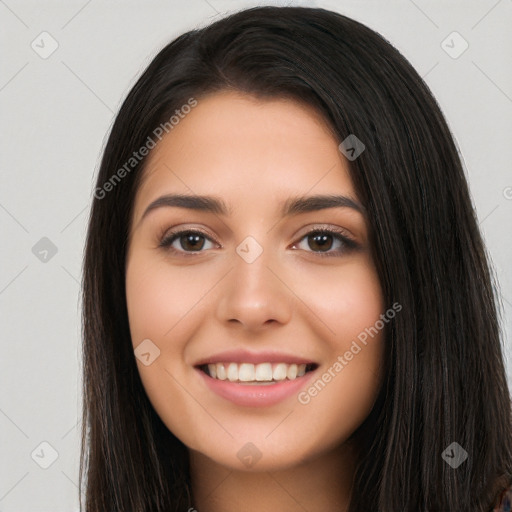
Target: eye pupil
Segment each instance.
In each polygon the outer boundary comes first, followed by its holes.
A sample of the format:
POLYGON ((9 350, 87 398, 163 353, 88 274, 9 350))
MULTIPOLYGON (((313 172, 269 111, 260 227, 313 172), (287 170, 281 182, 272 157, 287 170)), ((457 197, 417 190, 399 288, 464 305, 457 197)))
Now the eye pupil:
POLYGON ((310 239, 314 240, 313 244, 309 243, 310 248, 317 251, 319 247, 320 250, 329 250, 332 246, 332 235, 325 233, 317 233, 309 236, 310 239), (312 246, 317 244, 317 248, 312 246), (326 244, 329 240, 330 239, 330 243, 326 244))
POLYGON ((180 238, 181 246, 186 250, 202 249, 204 242, 204 237, 198 234, 190 233, 191 234, 182 235, 180 238), (189 247, 186 245, 189 244, 189 247))

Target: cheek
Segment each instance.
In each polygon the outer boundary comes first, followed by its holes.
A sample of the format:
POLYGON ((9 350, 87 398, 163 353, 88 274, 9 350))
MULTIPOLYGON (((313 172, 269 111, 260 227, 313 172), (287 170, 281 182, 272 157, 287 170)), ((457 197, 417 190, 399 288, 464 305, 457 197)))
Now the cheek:
POLYGON ((373 264, 367 258, 357 257, 347 262, 334 270, 330 268, 320 268, 314 272, 304 273, 300 281, 301 288, 299 293, 306 298, 307 304, 328 330, 323 332, 324 336, 331 340, 335 344, 339 343, 341 349, 348 339, 356 338, 364 329, 374 324, 382 312, 384 307, 380 283, 373 264))
POLYGON ((201 321, 203 302, 199 301, 213 285, 198 277, 198 271, 192 267, 178 267, 174 269, 163 259, 148 255, 141 250, 129 259, 126 269, 126 296, 130 331, 133 347, 136 348, 143 340, 150 339, 160 350, 159 355, 147 366, 136 360, 139 374, 149 400, 170 431, 177 433, 192 447, 200 444, 196 437, 196 431, 182 418, 197 418, 201 413, 195 401, 190 399, 190 395, 183 391, 184 385, 190 377, 190 369, 181 364, 185 354, 187 341, 193 336, 201 321))
POLYGON ((316 322, 320 329, 317 334, 321 333, 325 351, 329 356, 324 362, 323 371, 300 396, 299 403, 314 416, 318 415, 323 417, 323 421, 317 424, 316 428, 327 428, 322 434, 327 439, 332 438, 332 433, 328 430, 335 424, 344 426, 346 435, 356 428, 370 412, 380 387, 386 324, 381 322, 381 315, 385 312, 380 281, 373 265, 369 260, 355 259, 328 275, 328 279, 324 276, 315 276, 316 287, 309 279, 302 281, 303 291, 307 291, 308 305, 323 322, 316 322))
MULTIPOLYGON (((146 257, 142 254, 133 257, 127 265, 126 278, 126 297, 130 328, 134 346, 145 338, 156 339, 160 340, 174 338, 172 332, 181 320, 190 315, 192 311, 197 314, 200 309, 199 299, 204 297, 209 288, 207 275, 204 279, 198 277, 197 267, 177 267, 173 268, 163 259, 146 257)), ((179 348, 179 344, 173 343, 171 347, 165 348, 179 348)))

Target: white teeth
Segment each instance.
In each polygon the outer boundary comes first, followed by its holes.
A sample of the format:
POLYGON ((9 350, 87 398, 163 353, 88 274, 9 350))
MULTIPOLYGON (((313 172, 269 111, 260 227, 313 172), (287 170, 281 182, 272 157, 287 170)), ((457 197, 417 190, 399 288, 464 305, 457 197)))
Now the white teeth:
POLYGON ((215 378, 217 377, 217 373, 216 364, 208 364, 208 370, 211 377, 215 378))
POLYGON ((227 379, 233 382, 238 380, 238 365, 235 363, 230 363, 227 370, 227 379))
POLYGON ((271 383, 275 381, 292 380, 303 376, 306 372, 306 364, 293 364, 279 363, 275 364, 269 363, 262 363, 258 364, 244 363, 238 364, 233 362, 231 363, 218 363, 208 364, 207 366, 210 377, 222 380, 228 380, 231 382, 241 382, 254 383, 258 382, 265 383, 271 383))
POLYGON ((253 364, 248 364, 244 363, 239 366, 238 371, 238 378, 240 381, 247 382, 255 380, 255 369, 253 364))
POLYGON ((287 365, 283 363, 278 363, 275 367, 273 371, 273 380, 278 381, 280 381, 286 379, 287 373, 287 365))
POLYGON ((227 378, 226 372, 225 368, 223 364, 216 364, 216 378, 222 380, 226 380, 227 378))
POLYGON ((288 366, 287 373, 287 378, 291 380, 295 379, 297 375, 297 366, 296 364, 292 364, 288 366))
POLYGON ((271 381, 273 376, 272 367, 271 363, 262 363, 255 366, 255 380, 258 381, 271 381))

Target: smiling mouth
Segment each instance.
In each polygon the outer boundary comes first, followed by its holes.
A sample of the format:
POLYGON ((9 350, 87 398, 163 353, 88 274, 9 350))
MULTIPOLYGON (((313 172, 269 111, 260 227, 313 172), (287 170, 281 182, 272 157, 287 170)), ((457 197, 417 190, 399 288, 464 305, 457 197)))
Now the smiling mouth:
POLYGON ((226 363, 213 363, 200 365, 197 368, 213 379, 245 385, 271 385, 298 379, 302 377, 307 373, 315 370, 319 366, 315 363, 301 364, 273 363, 261 363, 257 364, 247 363, 224 362, 226 363))

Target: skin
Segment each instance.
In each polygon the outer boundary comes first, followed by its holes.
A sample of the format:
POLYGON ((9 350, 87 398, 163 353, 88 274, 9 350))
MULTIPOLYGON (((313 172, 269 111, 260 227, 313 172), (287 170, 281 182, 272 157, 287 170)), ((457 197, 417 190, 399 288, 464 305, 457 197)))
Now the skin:
POLYGON ((143 182, 136 193, 126 263, 126 294, 133 349, 148 338, 161 352, 148 367, 137 358, 138 371, 149 399, 164 423, 189 448, 194 505, 200 512, 275 510, 343 511, 347 509, 358 450, 347 440, 370 412, 380 386, 384 330, 380 331, 307 405, 299 403, 296 394, 269 408, 240 407, 210 391, 193 365, 202 358, 230 349, 293 353, 320 364, 315 373, 320 377, 368 326, 373 326, 384 311, 381 287, 368 244, 369 226, 364 215, 348 207, 335 207, 281 218, 280 203, 295 195, 342 194, 358 201, 339 142, 316 110, 291 100, 260 100, 234 92, 218 92, 198 100, 198 105, 167 134, 148 156, 143 182), (155 209, 142 219, 143 212, 152 201, 166 193, 218 195, 229 207, 232 215, 221 215, 168 206, 155 209), (319 228, 339 228, 360 245, 358 250, 350 250, 333 237, 324 248, 333 256, 324 258, 310 233, 319 228), (206 234, 195 251, 179 236, 172 244, 177 253, 158 245, 171 228, 198 229, 206 234), (235 248, 249 235, 264 249, 261 255, 250 264, 238 255, 235 248), (252 467, 245 466, 236 453, 250 441, 262 455, 252 467))

